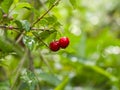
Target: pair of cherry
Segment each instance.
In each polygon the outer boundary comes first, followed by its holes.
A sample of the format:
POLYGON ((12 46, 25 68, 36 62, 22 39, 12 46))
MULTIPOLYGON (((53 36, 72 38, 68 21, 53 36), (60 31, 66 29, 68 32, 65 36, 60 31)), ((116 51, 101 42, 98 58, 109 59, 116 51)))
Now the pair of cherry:
POLYGON ((57 51, 61 48, 65 49, 69 44, 69 38, 67 37, 62 37, 57 41, 58 40, 52 41, 49 45, 49 47, 51 51, 57 51))

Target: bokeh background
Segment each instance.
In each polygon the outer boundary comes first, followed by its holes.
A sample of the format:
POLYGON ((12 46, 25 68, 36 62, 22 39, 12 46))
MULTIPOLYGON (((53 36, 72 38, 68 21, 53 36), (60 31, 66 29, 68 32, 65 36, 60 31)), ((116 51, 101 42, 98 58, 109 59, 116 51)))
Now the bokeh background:
POLYGON ((76 0, 78 1, 71 0, 71 4, 68 0, 61 2, 61 5, 54 9, 54 14, 57 16, 61 23, 62 23, 65 35, 69 36, 70 40, 71 40, 69 48, 66 49, 64 53, 63 51, 60 56, 60 60, 61 64, 60 65, 62 69, 60 73, 68 74, 71 78, 66 90, 119 90, 120 88, 120 72, 119 74, 120 68, 119 69, 120 63, 120 13, 120 1, 118 0, 76 0))
MULTIPOLYGON (((19 90, 34 90, 32 89, 28 89, 26 86, 32 87, 33 84, 39 83, 41 90, 120 90, 120 0, 61 0, 57 6, 50 11, 49 15, 53 14, 57 19, 60 22, 61 26, 58 30, 61 34, 58 34, 57 38, 62 37, 60 36, 65 36, 69 37, 70 41, 70 45, 66 49, 55 52, 50 52, 45 46, 41 46, 39 50, 41 54, 40 54, 33 49, 32 53, 34 60, 34 68, 37 75, 37 82, 35 76, 28 72, 28 74, 26 68, 28 64, 28 60, 21 69, 20 77, 16 83, 16 88, 19 88, 19 90), (19 82, 22 80, 22 83, 19 82), (33 82, 32 84, 31 86, 31 82, 33 82)), ((5 69, 1 68, 0 79, 0 90, 8 90, 11 84, 13 84, 15 76, 11 72, 16 69, 20 62, 19 58, 15 56, 9 55, 5 56, 0 59, 0 65, 5 69)), ((43 2, 47 1, 45 0, 42 1, 42 9, 38 0, 19 0, 22 2, 28 2, 35 6, 36 10, 36 17, 39 16, 39 12, 43 13, 49 6, 43 2)), ((31 21, 35 18, 28 18, 30 12, 26 10, 19 10, 19 8, 14 10, 9 14, 19 19, 27 19, 31 21), (17 15, 16 17, 16 13, 20 13, 17 15)), ((16 90, 18 89, 13 89, 16 90)))

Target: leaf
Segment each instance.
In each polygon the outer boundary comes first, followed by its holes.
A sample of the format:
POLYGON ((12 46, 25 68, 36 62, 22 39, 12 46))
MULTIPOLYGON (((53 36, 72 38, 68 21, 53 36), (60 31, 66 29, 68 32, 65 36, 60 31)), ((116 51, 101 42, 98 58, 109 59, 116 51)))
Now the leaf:
POLYGON ((45 27, 48 23, 46 19, 42 18, 44 19, 41 19, 39 23, 40 25, 45 27))
POLYGON ((24 30, 23 29, 28 32, 29 30, 30 32, 30 23, 26 20, 22 20, 20 21, 18 20, 13 21, 15 22, 17 26, 20 30, 24 30))
POLYGON ((23 54, 23 52, 18 45, 16 45, 11 41, 7 40, 2 37, 0 37, 0 51, 8 53, 11 52, 16 52, 18 54, 16 55, 22 56, 23 54))
POLYGON ((19 2, 19 0, 14 0, 14 2, 15 4, 19 2))
POLYGON ((22 28, 26 31, 30 31, 30 24, 27 20, 23 20, 21 21, 22 25, 22 28))
POLYGON ((69 78, 67 77, 54 89, 55 90, 64 90, 65 86, 68 84, 69 80, 69 78))
POLYGON ((56 32, 56 30, 47 30, 40 32, 41 33, 35 32, 32 33, 36 35, 34 36, 40 37, 40 39, 44 40, 48 38, 49 38, 50 35, 56 32))
POLYGON ((97 72, 105 76, 110 79, 110 80, 114 82, 118 82, 118 78, 109 73, 103 69, 97 66, 92 65, 94 66, 90 65, 88 66, 90 67, 97 72))
POLYGON ((40 79, 49 83, 56 86, 57 85, 60 83, 60 80, 55 76, 51 74, 43 73, 41 73, 37 76, 41 78, 40 79))
POLYGON ((0 51, 6 52, 10 52, 13 51, 13 47, 11 43, 1 37, 0 38, 0 51))
POLYGON ((44 18, 47 20, 47 21, 49 25, 51 25, 57 22, 57 18, 53 15, 49 17, 44 18))
POLYGON ((22 82, 18 90, 29 90, 29 87, 27 83, 23 82, 23 84, 22 82))
POLYGON ((47 38, 47 42, 49 43, 54 40, 55 40, 56 36, 57 36, 57 32, 53 32, 55 33, 50 34, 49 38, 47 38))
POLYGON ((14 21, 17 26, 20 30, 22 30, 22 26, 23 27, 21 22, 18 20, 16 20, 14 21))
POLYGON ((40 25, 46 27, 48 24, 51 28, 51 26, 55 28, 56 27, 62 26, 61 25, 57 20, 56 16, 52 15, 53 16, 46 17, 42 19, 39 23, 40 25))
POLYGON ((52 31, 45 30, 47 31, 44 31, 38 35, 42 38, 40 39, 44 39, 49 38, 49 36, 53 33, 57 31, 53 30, 50 30, 52 31))
POLYGON ((31 50, 33 50, 35 43, 34 39, 32 38, 34 37, 28 36, 24 36, 23 39, 24 44, 31 50))
POLYGON ((0 0, 0 5, 3 1, 4 0, 0 0))
POLYGON ((4 0, 1 4, 1 6, 5 13, 8 13, 9 9, 13 2, 13 0, 4 0))
POLYGON ((69 0, 72 6, 75 8, 77 7, 77 1, 75 0, 69 0))
POLYGON ((56 0, 48 0, 49 6, 49 7, 54 4, 56 0))
POLYGON ((5 82, 0 82, 0 90, 10 90, 10 85, 9 81, 3 81, 5 82))
POLYGON ((16 6, 18 6, 14 9, 19 9, 24 8, 31 9, 32 7, 29 3, 21 2, 22 3, 17 3, 16 6))
POLYGON ((26 86, 22 85, 21 88, 24 87, 26 87, 28 85, 29 86, 29 90, 35 90, 35 87, 38 82, 34 73, 30 71, 24 71, 22 74, 21 79, 23 80, 24 84, 28 84, 26 86))
MULTIPOLYGON (((90 60, 85 59, 84 58, 82 62, 79 57, 75 57, 78 58, 79 62, 89 68, 90 68, 96 72, 107 77, 108 78, 113 82, 118 82, 118 78, 115 76, 106 71, 102 68, 93 64, 88 61, 90 60)), ((82 59, 82 58, 81 57, 81 59, 82 59)))

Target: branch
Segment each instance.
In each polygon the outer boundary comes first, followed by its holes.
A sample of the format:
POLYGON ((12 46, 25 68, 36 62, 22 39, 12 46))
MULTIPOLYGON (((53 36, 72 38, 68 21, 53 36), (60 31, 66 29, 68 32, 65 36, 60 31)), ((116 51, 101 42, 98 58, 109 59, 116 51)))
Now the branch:
POLYGON ((0 28, 7 30, 7 29, 12 30, 19 33, 20 33, 20 31, 16 30, 20 28, 14 27, 11 29, 9 29, 9 26, 4 25, 0 25, 0 28))
POLYGON ((27 50, 28 52, 26 53, 28 53, 29 65, 29 70, 33 72, 34 74, 34 65, 33 58, 29 49, 27 50))
POLYGON ((32 33, 38 40, 42 42, 45 46, 49 48, 49 47, 41 38, 36 35, 37 34, 32 33))
POLYGON ((57 5, 60 1, 61 0, 57 0, 47 11, 34 22, 33 23, 31 26, 31 28, 37 23, 47 14, 53 9, 53 7, 57 5))
POLYGON ((24 35, 25 31, 23 31, 17 39, 15 43, 16 43, 16 44, 20 42, 24 35))
POLYGON ((44 62, 44 65, 45 63, 51 73, 51 74, 55 74, 54 73, 47 60, 46 60, 41 52, 39 52, 40 59, 44 62))
POLYGON ((20 74, 20 72, 23 66, 26 59, 26 52, 20 61, 19 65, 18 66, 15 71, 16 73, 15 80, 14 78, 13 83, 11 87, 11 90, 13 90, 14 87, 18 78, 20 74))
MULTIPOLYGON (((9 26, 4 25, 0 25, 0 29, 1 28, 8 30, 12 30, 15 31, 19 33, 21 33, 19 30, 20 28, 12 26, 14 27, 11 29, 9 29, 9 26)), ((31 30, 42 30, 40 31, 51 30, 48 28, 33 28, 35 27, 31 28, 31 30)))

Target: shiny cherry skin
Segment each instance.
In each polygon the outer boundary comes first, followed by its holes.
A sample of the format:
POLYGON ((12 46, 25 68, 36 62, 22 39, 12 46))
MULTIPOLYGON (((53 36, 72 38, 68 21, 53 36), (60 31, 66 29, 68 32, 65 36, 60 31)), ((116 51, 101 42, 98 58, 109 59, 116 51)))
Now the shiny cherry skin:
POLYGON ((64 49, 69 45, 69 41, 70 42, 68 37, 61 37, 59 40, 60 47, 64 49))
POLYGON ((49 45, 50 50, 56 52, 54 51, 58 51, 60 48, 60 46, 59 41, 52 41, 49 45))

